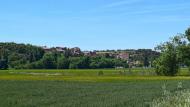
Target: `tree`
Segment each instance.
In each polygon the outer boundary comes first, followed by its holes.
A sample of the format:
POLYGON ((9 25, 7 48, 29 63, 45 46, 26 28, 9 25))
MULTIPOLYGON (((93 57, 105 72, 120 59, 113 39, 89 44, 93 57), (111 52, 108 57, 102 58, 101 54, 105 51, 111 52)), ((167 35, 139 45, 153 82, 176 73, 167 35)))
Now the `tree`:
POLYGON ((69 69, 78 69, 79 67, 78 68, 80 57, 70 57, 69 60, 70 64, 69 65, 69 69))
POLYGON ((99 64, 96 62, 94 61, 90 63, 89 67, 92 69, 94 69, 99 68, 99 64))
POLYGON ((81 57, 78 64, 78 68, 83 69, 88 69, 90 65, 90 58, 88 57, 81 57))
POLYGON ((72 69, 79 69, 77 68, 84 69, 88 69, 90 66, 90 58, 88 57, 70 57, 70 63, 69 68, 72 69))
POLYGON ((190 26, 185 32, 185 36, 187 37, 188 41, 190 41, 190 26))
POLYGON ((128 62, 128 61, 120 59, 114 59, 114 67, 121 67, 128 68, 129 67, 128 62))
POLYGON ((78 64, 75 62, 73 62, 69 64, 69 69, 78 69, 78 64))
POLYGON ((185 65, 188 66, 190 72, 190 28, 189 28, 184 32, 186 33, 181 35, 184 35, 180 37, 182 38, 179 38, 175 39, 179 42, 177 43, 180 44, 178 47, 180 59, 181 65, 185 65))
POLYGON ((56 67, 56 60, 53 54, 51 53, 47 53, 43 56, 42 60, 43 66, 45 69, 55 69, 56 67))
POLYGON ((8 69, 8 64, 6 59, 0 59, 0 69, 4 69, 2 70, 8 69))
POLYGON ((99 67, 102 68, 114 68, 114 64, 115 66, 113 59, 102 57, 99 62, 99 67))
POLYGON ((161 71, 163 72, 164 70, 162 69, 166 69, 165 71, 169 71, 172 72, 171 70, 173 69, 173 71, 174 74, 177 73, 178 70, 180 66, 184 66, 182 65, 188 66, 190 72, 190 28, 188 28, 185 32, 185 34, 179 34, 179 35, 174 37, 171 41, 166 44, 167 47, 169 46, 170 48, 166 48, 166 47, 162 45, 161 47, 160 45, 160 49, 162 53, 161 57, 155 61, 156 65, 157 65, 156 68, 157 70, 155 71, 161 71), (167 68, 167 67, 172 68, 169 70, 165 68, 167 68), (169 58, 171 59, 168 59, 169 58), (172 66, 174 67, 171 67, 172 66))
POLYGON ((41 69, 45 68, 43 63, 42 60, 40 60, 35 62, 29 63, 23 66, 24 69, 41 69))
POLYGON ((184 46, 180 47, 180 52, 182 65, 184 65, 188 67, 190 72, 190 46, 186 45, 188 46, 184 46))
POLYGON ((4 69, 2 70, 8 69, 8 56, 7 58, 8 54, 4 47, 1 49, 0 50, 0 69, 4 69))
POLYGON ((159 75, 174 76, 178 73, 179 69, 180 61, 179 52, 178 47, 179 49, 181 37, 179 36, 175 36, 175 37, 170 40, 172 41, 166 42, 165 43, 158 46, 157 49, 157 50, 161 51, 161 56, 157 59, 154 61, 154 66, 157 74, 159 75))
POLYGON ((67 57, 66 59, 64 56, 62 56, 58 58, 57 64, 57 68, 60 69, 68 69, 69 67, 69 63, 70 63, 67 57))
POLYGON ((147 57, 145 54, 144 61, 144 67, 148 67, 149 65, 148 55, 147 57))

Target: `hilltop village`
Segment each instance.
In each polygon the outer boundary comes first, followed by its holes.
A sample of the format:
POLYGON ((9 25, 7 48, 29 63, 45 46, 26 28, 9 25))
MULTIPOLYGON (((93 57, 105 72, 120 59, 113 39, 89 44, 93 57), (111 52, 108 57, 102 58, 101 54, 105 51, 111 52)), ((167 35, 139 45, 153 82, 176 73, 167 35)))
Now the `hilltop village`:
POLYGON ((103 56, 107 58, 112 58, 124 60, 133 67, 151 67, 152 65, 152 61, 158 57, 159 57, 160 53, 151 49, 140 49, 134 50, 136 49, 117 50, 101 50, 87 51, 83 51, 78 47, 71 48, 63 47, 55 47, 49 48, 46 46, 41 47, 43 48, 45 52, 49 53, 53 52, 57 52, 62 53, 66 55, 67 54, 71 56, 83 56, 94 57, 103 56))

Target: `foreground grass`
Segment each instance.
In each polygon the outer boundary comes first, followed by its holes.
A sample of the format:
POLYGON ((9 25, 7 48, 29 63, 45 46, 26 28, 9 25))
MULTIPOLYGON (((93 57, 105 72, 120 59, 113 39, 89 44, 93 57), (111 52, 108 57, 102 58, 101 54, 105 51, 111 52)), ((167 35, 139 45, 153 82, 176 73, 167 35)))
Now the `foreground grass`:
POLYGON ((149 105, 152 107, 190 107, 190 91, 189 89, 187 90, 179 90, 172 93, 168 92, 168 93, 167 95, 163 95, 162 97, 154 99, 152 103, 149 105))
POLYGON ((136 81, 114 82, 83 82, 49 81, 7 81, 1 80, 0 83, 1 88, 0 89, 0 106, 3 107, 141 107, 148 106, 152 99, 156 98, 161 95, 162 90, 161 86, 166 83, 168 90, 172 91, 176 89, 176 84, 180 81, 182 81, 184 85, 184 88, 190 88, 190 80, 161 80, 151 81, 147 80, 143 81, 136 81))

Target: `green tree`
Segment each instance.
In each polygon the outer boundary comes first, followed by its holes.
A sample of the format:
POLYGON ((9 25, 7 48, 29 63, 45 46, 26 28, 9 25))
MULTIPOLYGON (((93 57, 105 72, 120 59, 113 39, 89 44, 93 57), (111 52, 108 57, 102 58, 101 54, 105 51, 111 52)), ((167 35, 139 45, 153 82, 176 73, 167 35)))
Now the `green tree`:
POLYGON ((69 68, 72 69, 79 69, 77 68, 82 69, 88 69, 90 66, 90 58, 88 57, 70 57, 70 63, 69 68))
POLYGON ((181 55, 180 53, 181 57, 182 61, 181 59, 182 65, 183 65, 187 66, 189 69, 190 72, 190 46, 182 46, 181 48, 180 46, 180 51, 181 55))
POLYGON ((35 62, 29 63, 23 66, 23 68, 28 69, 44 69, 45 68, 43 63, 42 60, 40 60, 35 62))
POLYGON ((99 68, 99 64, 96 62, 94 61, 90 63, 89 67, 92 69, 94 69, 99 68))
POLYGON ((56 60, 54 56, 55 55, 51 53, 47 53, 43 56, 42 60, 43 66, 45 69, 56 69, 56 60))
POLYGON ((183 35, 183 39, 182 37, 180 41, 181 43, 181 44, 179 48, 179 51, 181 59, 181 63, 187 66, 188 66, 190 72, 190 28, 188 28, 185 32, 184 37, 183 35))
POLYGON ((148 58, 148 56, 145 56, 144 59, 144 67, 148 67, 150 64, 148 58))
POLYGON ((60 69, 68 69, 69 67, 69 63, 70 63, 68 59, 69 58, 67 58, 62 55, 61 57, 58 57, 57 64, 57 68, 60 69))
POLYGON ((154 66, 157 74, 159 75, 174 76, 178 73, 179 69, 180 62, 179 51, 178 49, 180 44, 179 43, 180 36, 175 36, 175 37, 170 40, 172 41, 170 41, 158 46, 157 49, 157 50, 161 51, 161 56, 157 59, 154 61, 154 66))
POLYGON ((8 55, 7 50, 3 47, 4 48, 0 49, 0 69, 4 69, 2 70, 8 69, 8 55))
POLYGON ((102 68, 114 68, 114 64, 115 66, 113 59, 109 58, 102 57, 99 62, 99 67, 102 68))
POLYGON ((90 65, 90 58, 88 57, 80 57, 80 59, 78 63, 78 68, 83 69, 88 69, 90 65))
POLYGON ((128 68, 128 62, 125 60, 118 59, 114 59, 114 67, 121 67, 128 68))
POLYGON ((190 42, 190 27, 185 31, 185 35, 190 42))
POLYGON ((80 67, 78 67, 80 59, 80 57, 70 57, 69 60, 70 63, 69 66, 70 69, 78 69, 80 67))
POLYGON ((23 65, 27 63, 27 59, 25 55, 23 54, 15 53, 13 53, 9 55, 8 58, 8 63, 11 68, 18 68, 18 67, 23 65))
POLYGON ((6 59, 0 59, 0 69, 4 69, 2 70, 8 69, 8 64, 6 59))

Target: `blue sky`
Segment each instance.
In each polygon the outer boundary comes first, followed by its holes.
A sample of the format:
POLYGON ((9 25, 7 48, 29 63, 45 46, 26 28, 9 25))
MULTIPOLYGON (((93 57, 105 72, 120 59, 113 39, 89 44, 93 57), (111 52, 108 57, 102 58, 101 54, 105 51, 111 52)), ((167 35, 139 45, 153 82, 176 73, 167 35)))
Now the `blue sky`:
POLYGON ((62 46, 73 47, 78 46, 83 50, 106 49, 123 49, 154 48, 158 44, 164 41, 168 40, 168 38, 177 34, 178 33, 183 33, 186 28, 190 26, 190 0, 0 0, 0 42, 8 42, 27 43, 44 46, 44 45, 51 46, 62 46))

